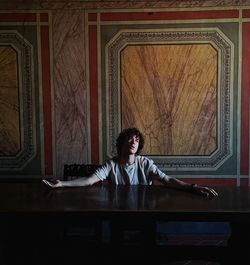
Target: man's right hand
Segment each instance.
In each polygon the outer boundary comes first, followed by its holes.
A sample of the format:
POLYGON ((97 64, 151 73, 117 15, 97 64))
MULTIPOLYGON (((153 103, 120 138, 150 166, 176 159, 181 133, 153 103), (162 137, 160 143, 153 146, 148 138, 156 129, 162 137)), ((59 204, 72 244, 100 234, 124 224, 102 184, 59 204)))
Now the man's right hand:
POLYGON ((59 180, 46 180, 44 179, 42 180, 43 182, 44 183, 48 186, 52 188, 58 188, 63 187, 62 182, 59 180))

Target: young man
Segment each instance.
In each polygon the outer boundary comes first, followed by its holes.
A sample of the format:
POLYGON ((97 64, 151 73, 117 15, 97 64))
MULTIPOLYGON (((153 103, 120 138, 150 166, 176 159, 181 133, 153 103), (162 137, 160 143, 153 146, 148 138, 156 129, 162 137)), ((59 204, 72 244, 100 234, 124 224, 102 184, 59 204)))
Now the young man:
POLYGON ((43 180, 45 184, 53 188, 66 187, 75 187, 93 185, 94 183, 108 179, 111 184, 120 185, 151 185, 154 179, 157 179, 163 183, 168 187, 179 189, 186 191, 195 193, 209 197, 210 196, 218 196, 217 192, 211 188, 207 187, 199 186, 195 184, 189 184, 174 177, 171 177, 159 170, 152 160, 144 156, 138 155, 143 148, 144 144, 144 138, 141 132, 136 128, 129 128, 122 131, 118 137, 116 142, 117 152, 117 156, 107 161, 103 166, 96 170, 94 174, 87 178, 84 177, 68 181, 62 181, 58 180, 55 182, 43 180))

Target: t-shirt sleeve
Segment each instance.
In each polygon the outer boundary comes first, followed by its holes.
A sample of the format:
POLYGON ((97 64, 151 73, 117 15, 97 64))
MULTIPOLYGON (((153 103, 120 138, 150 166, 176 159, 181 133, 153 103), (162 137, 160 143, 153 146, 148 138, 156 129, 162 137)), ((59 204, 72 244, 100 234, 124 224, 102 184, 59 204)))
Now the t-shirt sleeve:
POLYGON ((106 163, 96 170, 94 174, 102 181, 106 179, 108 178, 106 177, 108 177, 111 170, 111 166, 110 162, 106 162, 106 163))
POLYGON ((161 180, 169 180, 170 177, 163 172, 155 165, 153 160, 149 159, 148 160, 149 169, 149 173, 153 179, 154 178, 161 180))

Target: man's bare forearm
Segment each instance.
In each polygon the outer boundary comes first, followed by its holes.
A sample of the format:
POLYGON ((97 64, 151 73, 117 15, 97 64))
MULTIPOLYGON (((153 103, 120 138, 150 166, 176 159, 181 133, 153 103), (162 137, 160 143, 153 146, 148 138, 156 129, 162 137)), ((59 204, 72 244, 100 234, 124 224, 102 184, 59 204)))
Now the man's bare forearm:
POLYGON ((167 186, 178 189, 194 193, 208 197, 211 197, 218 196, 218 194, 214 189, 207 187, 202 186, 195 184, 190 184, 178 179, 174 177, 169 177, 164 179, 165 181, 166 186, 167 186))
POLYGON ((188 191, 191 190, 191 185, 178 179, 174 177, 167 177, 169 178, 165 178, 165 182, 166 186, 173 188, 175 188, 188 191))
POLYGON ((83 177, 68 181, 61 181, 62 187, 77 187, 86 186, 90 186, 94 184, 99 181, 101 180, 94 174, 89 177, 83 177))

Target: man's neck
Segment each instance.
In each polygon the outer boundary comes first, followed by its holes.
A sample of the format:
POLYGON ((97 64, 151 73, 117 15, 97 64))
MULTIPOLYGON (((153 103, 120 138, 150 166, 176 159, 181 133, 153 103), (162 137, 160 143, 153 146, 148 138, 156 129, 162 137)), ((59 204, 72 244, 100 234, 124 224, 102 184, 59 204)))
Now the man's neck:
POLYGON ((129 165, 134 164, 135 160, 135 154, 126 155, 122 154, 123 155, 120 155, 119 159, 122 164, 124 164, 129 165))

